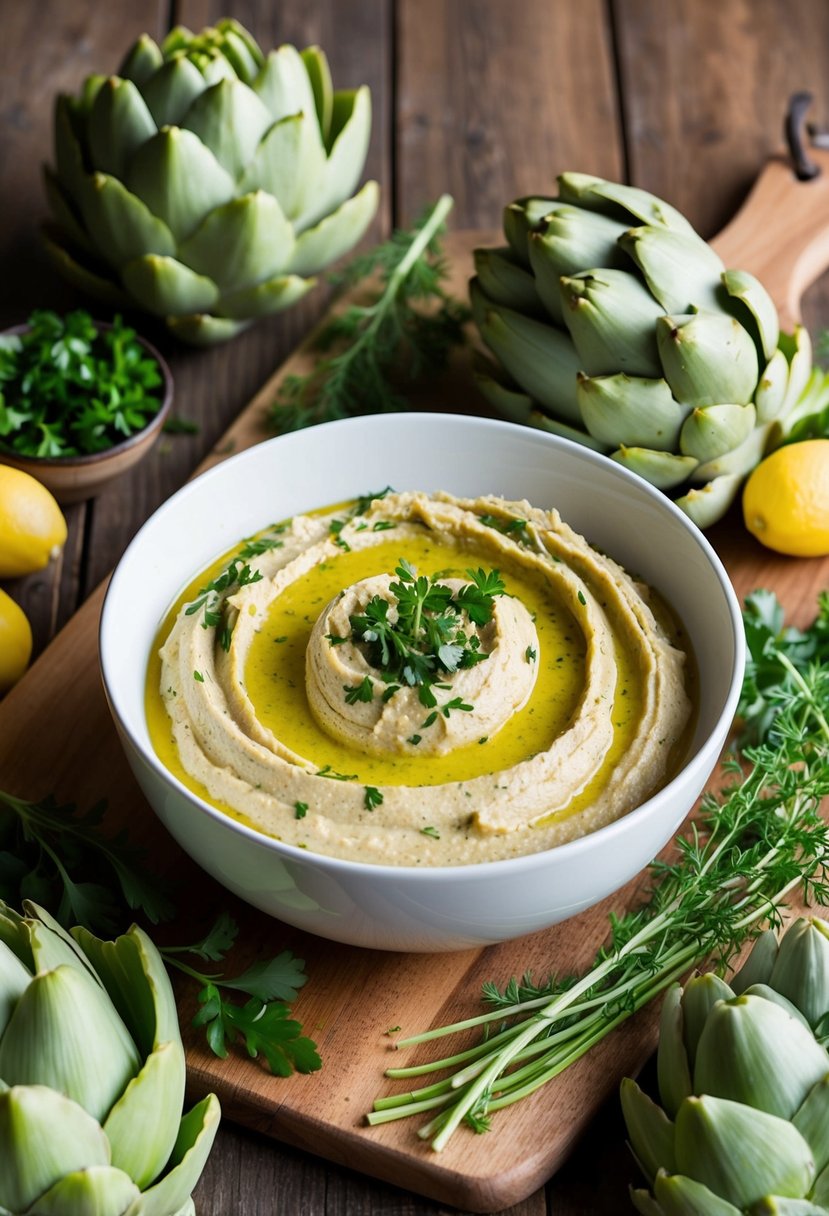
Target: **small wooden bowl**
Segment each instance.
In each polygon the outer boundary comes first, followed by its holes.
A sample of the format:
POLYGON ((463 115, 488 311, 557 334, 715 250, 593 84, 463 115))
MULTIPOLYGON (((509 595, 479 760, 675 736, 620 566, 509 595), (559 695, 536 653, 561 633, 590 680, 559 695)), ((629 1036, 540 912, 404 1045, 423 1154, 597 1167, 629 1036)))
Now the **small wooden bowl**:
MULTIPOLYGON (((11 452, 0 447, 0 462, 28 473, 45 485, 60 504, 69 504, 86 500, 95 496, 110 482, 134 465, 148 453, 158 438, 172 407, 174 388, 173 377, 166 360, 152 344, 137 334, 136 339, 159 367, 162 377, 162 403, 157 413, 143 429, 103 451, 84 455, 60 457, 32 457, 11 452)), ((22 324, 3 330, 4 336, 18 335, 28 331, 29 325, 22 324)), ((95 321, 98 330, 111 329, 110 323, 95 321)))

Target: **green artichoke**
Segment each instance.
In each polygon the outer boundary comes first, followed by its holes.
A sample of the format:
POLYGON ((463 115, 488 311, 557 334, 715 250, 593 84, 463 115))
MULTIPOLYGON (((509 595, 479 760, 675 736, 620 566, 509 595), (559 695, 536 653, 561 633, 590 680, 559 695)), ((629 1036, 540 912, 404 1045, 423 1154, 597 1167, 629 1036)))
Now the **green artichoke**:
POLYGON ((370 181, 353 195, 363 169, 370 134, 371 106, 368 88, 333 92, 326 56, 315 46, 300 52, 288 44, 265 55, 250 34, 234 20, 224 20, 196 35, 179 26, 159 46, 146 35, 137 40, 114 77, 89 76, 77 97, 58 96, 54 119, 55 170, 45 169, 46 190, 55 222, 45 233, 46 246, 60 270, 77 285, 118 307, 131 303, 165 319, 171 330, 185 341, 207 344, 230 338, 256 318, 291 306, 314 285, 312 275, 348 251, 362 237, 376 210, 379 186, 370 181))
POLYGON ((185 1062, 172 990, 161 957, 146 934, 135 926, 114 941, 101 941, 80 927, 67 934, 41 907, 26 903, 22 917, 0 902, 0 1216, 190 1216, 194 1211, 191 1195, 212 1146, 220 1115, 218 1100, 211 1094, 182 1118, 185 1062))
POLYGON ((662 1009, 657 1069, 662 1110, 631 1079, 622 1082, 621 1099, 631 1146, 653 1189, 633 1191, 634 1205, 643 1216, 772 1216, 825 1216, 829 1211, 829 1057, 826 1046, 829 1023, 829 926, 818 918, 796 920, 779 942, 770 930, 759 938, 744 968, 728 984, 711 973, 669 990, 662 1009))
POLYGON ((575 173, 560 176, 558 198, 521 198, 505 208, 506 247, 475 250, 476 276, 470 285, 473 310, 482 339, 499 362, 483 358, 476 377, 486 399, 501 415, 570 438, 608 455, 672 496, 701 527, 716 521, 730 505, 748 472, 758 463, 806 389, 811 373, 811 347, 807 332, 799 326, 792 336, 780 335, 776 308, 762 285, 747 272, 728 270, 678 211, 646 191, 575 173))

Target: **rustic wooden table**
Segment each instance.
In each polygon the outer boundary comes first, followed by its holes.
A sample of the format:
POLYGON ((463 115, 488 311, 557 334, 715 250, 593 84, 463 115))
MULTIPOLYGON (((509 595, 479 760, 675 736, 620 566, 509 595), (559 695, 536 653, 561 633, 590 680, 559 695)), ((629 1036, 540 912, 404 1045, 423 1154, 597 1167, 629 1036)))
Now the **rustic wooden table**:
MULTIPOLYGON (((196 28, 229 14, 241 20, 263 45, 319 43, 327 52, 339 87, 368 83, 373 91, 374 125, 367 172, 382 184, 382 201, 372 238, 408 221, 444 190, 455 196, 454 225, 495 228, 504 203, 517 195, 552 191, 556 173, 573 168, 642 185, 678 205, 705 236, 714 234, 737 208, 768 155, 780 147, 785 100, 798 89, 814 93, 813 118, 829 122, 829 7, 824 0, 711 0, 682 5, 656 0, 380 0, 108 0, 0 0, 0 326, 20 321, 35 306, 71 307, 85 302, 57 279, 38 246, 38 224, 45 211, 39 164, 50 158, 50 121, 54 94, 76 90, 88 73, 114 70, 127 46, 144 30, 158 37, 177 22, 196 28)), ((39 653, 111 568, 140 523, 185 480, 258 386, 307 332, 326 302, 320 289, 292 311, 262 323, 229 345, 208 351, 178 349, 152 325, 141 325, 170 358, 176 382, 176 413, 198 424, 197 434, 165 436, 145 463, 93 502, 66 508, 70 534, 62 559, 44 574, 3 584, 30 616, 39 653)), ((195 1198, 202 1216, 296 1213, 433 1214, 435 1204, 224 1124, 195 1198)), ((515 1216, 568 1215, 628 1211, 627 1185, 635 1179, 615 1101, 595 1120, 571 1160, 544 1189, 511 1210, 515 1216)), ((806 322, 814 334, 829 323, 829 290, 819 282, 805 301, 806 322)))

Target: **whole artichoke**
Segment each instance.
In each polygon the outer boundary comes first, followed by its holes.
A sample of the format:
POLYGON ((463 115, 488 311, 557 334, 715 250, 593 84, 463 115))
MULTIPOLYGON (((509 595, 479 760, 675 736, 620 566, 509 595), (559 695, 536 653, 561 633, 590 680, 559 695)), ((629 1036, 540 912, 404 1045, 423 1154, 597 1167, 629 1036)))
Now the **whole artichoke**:
POLYGON ((558 198, 521 198, 504 209, 505 248, 477 249, 470 297, 481 336, 498 361, 483 360, 476 378, 487 400, 502 415, 575 440, 607 455, 670 494, 701 527, 721 517, 804 391, 811 373, 811 347, 807 332, 799 326, 792 336, 780 335, 776 308, 761 283, 744 271, 726 270, 716 253, 674 208, 643 190, 576 173, 560 176, 558 198))
POLYGON ((668 993, 662 1010, 658 1056, 658 1084, 664 1111, 645 1096, 633 1080, 622 1082, 622 1105, 631 1146, 654 1191, 633 1191, 634 1204, 643 1216, 753 1216, 825 1216, 829 1211, 829 1057, 825 1045, 829 1028, 829 925, 814 917, 795 921, 778 943, 771 931, 759 938, 744 968, 728 985, 711 973, 692 979, 682 990, 678 984, 668 993))
POLYGON ((362 237, 376 210, 379 186, 370 181, 353 195, 365 162, 371 126, 370 90, 333 91, 326 56, 315 46, 300 52, 287 44, 265 56, 253 37, 234 20, 224 20, 196 35, 179 26, 159 46, 145 34, 131 48, 116 76, 89 76, 77 97, 58 96, 54 124, 56 172, 46 168, 46 189, 56 225, 45 232, 46 246, 61 271, 77 285, 119 307, 131 302, 162 318, 181 339, 204 345, 229 338, 258 317, 289 307, 312 287, 314 274, 349 250, 362 237))
POLYGON ((0 902, 0 1212, 5 1216, 188 1216, 195 1212, 190 1196, 209 1154, 220 1117, 218 1100, 211 1094, 182 1118, 185 1062, 172 990, 161 957, 146 934, 135 926, 114 941, 102 941, 78 927, 69 935, 40 907, 26 903, 22 917, 0 902))

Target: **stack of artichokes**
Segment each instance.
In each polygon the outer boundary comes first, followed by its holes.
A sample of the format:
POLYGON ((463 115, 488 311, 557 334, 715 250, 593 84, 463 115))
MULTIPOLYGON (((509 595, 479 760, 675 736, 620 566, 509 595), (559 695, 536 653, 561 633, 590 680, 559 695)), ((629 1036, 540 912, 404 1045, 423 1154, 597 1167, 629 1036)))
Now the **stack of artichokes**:
POLYGON ((811 373, 811 349, 807 332, 799 326, 793 336, 780 335, 776 308, 762 285, 748 273, 727 268, 676 209, 643 190, 572 172, 560 176, 558 198, 524 197, 504 209, 505 248, 477 249, 470 296, 481 337, 499 362, 483 361, 477 379, 486 398, 500 414, 575 440, 607 455, 668 493, 702 527, 721 517, 804 391, 811 373))
POLYGON ((147 936, 136 926, 113 942, 101 941, 78 927, 69 936, 42 908, 26 903, 23 918, 0 902, 0 1214, 10 1216, 193 1216, 192 1192, 209 1154, 219 1122, 219 1101, 211 1094, 181 1118, 186 1066, 172 991, 161 957, 147 936))
POLYGON ((379 187, 372 181, 353 194, 363 169, 372 122, 369 89, 333 92, 326 56, 314 46, 301 53, 288 44, 265 55, 250 34, 234 20, 224 20, 196 35, 179 26, 159 46, 146 35, 136 41, 115 77, 89 76, 77 97, 59 96, 55 114, 55 171, 46 170, 47 193, 56 223, 46 234, 47 247, 63 273, 82 288, 119 307, 131 302, 161 317, 182 340, 205 344, 228 339, 257 317, 289 307, 313 285, 312 275, 349 250, 362 237, 376 210, 379 187))
POLYGON ((622 1105, 632 1148, 654 1191, 634 1191, 636 1209, 645 1216, 772 1216, 826 1216, 829 1211, 829 1030, 829 926, 819 918, 797 920, 778 942, 770 931, 759 938, 743 970, 728 984, 711 974, 692 979, 683 991, 678 984, 668 993, 662 1011, 658 1057, 658 1083, 664 1111, 648 1099, 631 1079, 622 1083, 622 1105))

